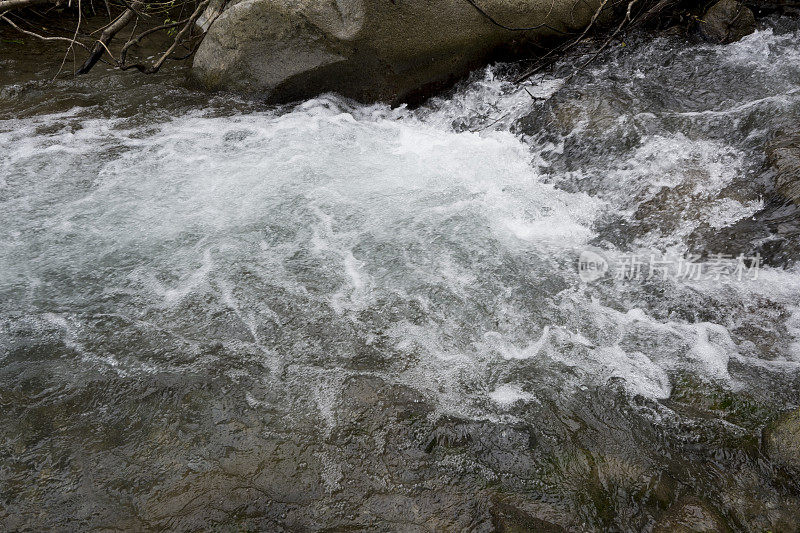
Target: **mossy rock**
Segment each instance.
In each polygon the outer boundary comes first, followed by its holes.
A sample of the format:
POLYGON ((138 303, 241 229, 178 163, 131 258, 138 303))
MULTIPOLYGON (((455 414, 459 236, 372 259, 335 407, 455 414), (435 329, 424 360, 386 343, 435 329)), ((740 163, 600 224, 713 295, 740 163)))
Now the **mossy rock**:
POLYGON ((726 533, 730 531, 723 517, 709 505, 699 500, 687 499, 678 503, 665 513, 653 529, 653 533, 726 533))
POLYGON ((760 399, 752 396, 746 391, 736 391, 725 388, 718 384, 705 382, 690 374, 684 372, 675 379, 672 394, 667 404, 681 413, 698 418, 718 418, 755 432, 761 428, 766 418, 775 413, 775 407, 760 399))
POLYGON ((764 433, 764 446, 769 457, 775 464, 788 470, 795 474, 800 475, 800 408, 785 414, 767 426, 764 433))
POLYGON ((499 533, 526 533, 530 532, 551 533, 560 533, 566 531, 564 527, 539 515, 543 514, 552 519, 546 509, 532 510, 530 505, 521 505, 512 498, 505 499, 495 498, 491 511, 493 528, 499 533))

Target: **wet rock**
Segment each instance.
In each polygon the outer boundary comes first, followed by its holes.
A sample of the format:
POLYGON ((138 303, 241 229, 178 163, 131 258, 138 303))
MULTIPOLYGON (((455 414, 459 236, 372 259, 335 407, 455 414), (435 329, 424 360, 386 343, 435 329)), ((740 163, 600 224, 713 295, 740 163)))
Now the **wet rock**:
POLYGON ((733 257, 740 255, 750 258, 760 256, 763 265, 781 268, 788 267, 800 260, 800 204, 787 204, 783 197, 775 197, 765 207, 750 217, 744 218, 725 228, 714 228, 706 224, 701 224, 688 239, 691 251, 705 258, 713 254, 722 254, 733 257))
POLYGON ((796 474, 800 474, 800 408, 781 417, 766 428, 764 441, 767 453, 774 463, 796 474))
POLYGON ((523 505, 519 505, 519 502, 514 503, 504 500, 499 500, 494 503, 492 510, 492 522, 495 530, 499 533, 521 533, 534 531, 544 533, 558 533, 566 531, 562 526, 535 515, 540 513, 532 513, 530 509, 525 509, 523 505))
POLYGON ((423 395, 407 386, 388 383, 380 378, 367 375, 357 375, 347 378, 343 385, 340 399, 336 411, 340 413, 339 430, 358 427, 360 431, 384 428, 387 420, 411 423, 417 422, 424 419, 433 411, 433 407, 427 403, 423 395))
POLYGON ((479 7, 463 0, 443 0, 436 2, 389 2, 385 0, 365 0, 329 1, 244 0, 230 5, 211 26, 194 59, 193 72, 196 79, 208 88, 222 88, 263 95, 274 101, 287 101, 332 91, 365 101, 384 100, 397 101, 444 86, 503 52, 524 50, 528 42, 583 27, 590 19, 599 3, 593 1, 580 4, 563 0, 484 0, 479 7))
POLYGON ((800 131, 789 134, 778 134, 767 145, 765 150, 767 158, 766 162, 769 169, 774 175, 776 189, 780 195, 796 204, 800 204, 800 131))
POLYGON ((703 224, 690 236, 689 241, 692 251, 702 255, 715 254, 742 255, 749 257, 760 255, 763 264, 781 268, 790 266, 800 259, 800 133, 778 133, 765 146, 766 159, 764 172, 759 179, 765 187, 766 205, 752 216, 743 218, 731 225, 723 228, 713 228, 703 224))
POLYGON ((621 115, 632 106, 632 99, 625 95, 612 95, 571 90, 562 90, 546 100, 538 103, 531 113, 520 118, 515 127, 516 131, 528 135, 536 135, 546 131, 556 132, 563 137, 575 132, 580 132, 581 136, 587 136, 593 139, 607 135, 617 124, 621 115))
POLYGON ((754 14, 749 8, 735 0, 721 0, 710 8, 704 15, 700 25, 700 32, 705 39, 711 42, 725 44, 737 41, 756 30, 754 14))
POLYGON ((718 513, 705 503, 693 500, 687 500, 672 507, 653 529, 653 533, 721 533, 729 531, 724 520, 718 513))

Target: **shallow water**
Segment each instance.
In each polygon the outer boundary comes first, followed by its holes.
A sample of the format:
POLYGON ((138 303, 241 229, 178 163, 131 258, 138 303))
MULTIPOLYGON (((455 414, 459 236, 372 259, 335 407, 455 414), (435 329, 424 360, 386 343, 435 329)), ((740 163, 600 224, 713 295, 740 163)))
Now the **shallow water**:
POLYGON ((502 68, 477 73, 461 87, 416 109, 356 105, 330 95, 280 109, 190 90, 168 74, 147 78, 100 71, 87 78, 48 81, 40 63, 0 57, 4 85, 0 90, 0 362, 2 521, 9 529, 73 528, 322 530, 648 530, 702 517, 720 529, 790 531, 800 527, 800 485, 763 451, 763 426, 800 402, 800 275, 794 264, 795 237, 774 231, 776 217, 796 227, 794 209, 776 201, 762 151, 773 132, 800 123, 800 27, 795 20, 773 20, 741 42, 725 46, 694 44, 678 37, 636 37, 565 85, 572 59, 524 90, 505 81, 502 68), (579 277, 578 257, 590 248, 613 262, 629 257, 762 253, 766 262, 755 277, 616 279, 613 272, 591 283, 579 277))

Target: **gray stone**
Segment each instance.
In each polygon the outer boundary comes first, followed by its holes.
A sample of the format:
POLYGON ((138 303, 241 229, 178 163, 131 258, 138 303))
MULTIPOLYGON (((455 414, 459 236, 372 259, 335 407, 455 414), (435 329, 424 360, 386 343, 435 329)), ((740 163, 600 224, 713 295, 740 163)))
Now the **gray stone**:
POLYGON ((706 40, 716 43, 725 44, 737 41, 755 31, 756 27, 754 14, 748 7, 735 0, 720 0, 707 10, 700 24, 700 32, 706 40))
POLYGON ((364 101, 399 101, 443 87, 501 53, 522 50, 531 42, 582 28, 588 23, 598 3, 566 0, 404 0, 245 0, 229 6, 211 26, 194 59, 193 77, 207 88, 232 90, 265 96, 271 101, 287 101, 332 91, 364 101))

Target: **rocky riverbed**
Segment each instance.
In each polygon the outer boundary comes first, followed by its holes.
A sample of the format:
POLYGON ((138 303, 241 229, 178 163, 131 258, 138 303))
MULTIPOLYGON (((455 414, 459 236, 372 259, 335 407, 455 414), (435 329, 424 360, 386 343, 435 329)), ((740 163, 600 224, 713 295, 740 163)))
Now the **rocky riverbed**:
POLYGON ((796 170, 795 136, 800 119, 800 25, 795 18, 769 18, 736 43, 708 44, 684 34, 634 35, 567 82, 584 49, 521 87, 509 81, 514 64, 476 71, 467 82, 415 109, 359 104, 331 94, 281 107, 190 89, 172 72, 146 78, 98 70, 85 78, 50 81, 39 58, 29 51, 0 56, 0 353, 0 522, 6 530, 79 529, 329 531, 794 531, 800 528, 798 413, 800 402, 800 283, 796 194, 789 176, 796 170), (577 264, 587 250, 618 266, 623 260, 695 256, 719 274, 626 277, 614 272, 587 282, 577 264), (736 275, 737 257, 759 255, 765 263, 736 275))

